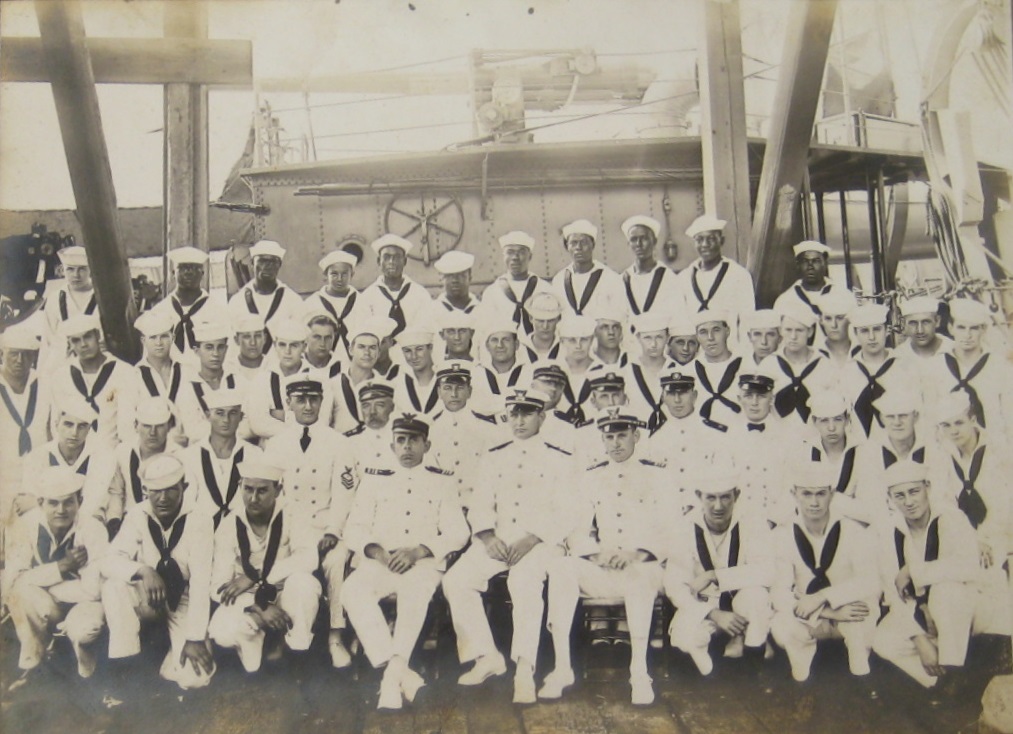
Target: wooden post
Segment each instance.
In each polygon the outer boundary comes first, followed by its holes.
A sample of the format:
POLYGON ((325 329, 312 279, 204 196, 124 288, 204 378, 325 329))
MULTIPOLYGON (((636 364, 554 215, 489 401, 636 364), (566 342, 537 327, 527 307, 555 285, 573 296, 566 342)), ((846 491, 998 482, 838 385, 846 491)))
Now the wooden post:
POLYGON ((769 305, 794 277, 794 260, 792 255, 793 215, 807 162, 814 121, 823 79, 838 0, 823 0, 819 2, 792 3, 770 126, 763 160, 752 230, 752 239, 747 264, 757 284, 757 301, 769 305))
MULTIPOLYGON (((170 83, 165 85, 164 102, 164 174, 163 207, 165 251, 189 245, 208 252, 209 193, 208 188, 208 88, 202 84, 170 83)), ((207 4, 192 0, 177 0, 164 4, 164 36, 196 39, 207 39, 207 4)))
POLYGON ((704 39, 699 51, 699 60, 704 196, 705 210, 729 222, 725 231, 727 242, 736 248, 725 253, 742 263, 750 247, 750 230, 751 218, 747 139, 743 78, 741 27, 738 0, 721 1, 703 0, 704 39))
POLYGON ((134 362, 140 355, 140 343, 132 325, 136 313, 127 261, 119 240, 116 198, 92 69, 85 41, 85 32, 80 2, 52 1, 35 3, 45 62, 52 89, 77 209, 108 349, 118 357, 134 362))

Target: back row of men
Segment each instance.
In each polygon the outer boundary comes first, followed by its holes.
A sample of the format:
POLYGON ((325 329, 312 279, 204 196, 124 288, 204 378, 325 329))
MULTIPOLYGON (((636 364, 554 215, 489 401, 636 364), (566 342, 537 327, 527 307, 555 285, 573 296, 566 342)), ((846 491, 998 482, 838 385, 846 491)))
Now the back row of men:
MULTIPOLYGON (((754 651, 766 643, 773 581, 739 559, 750 547, 730 521, 741 519, 761 530, 793 527, 799 575, 788 591, 812 635, 773 631, 802 677, 789 637, 809 651, 822 627, 866 620, 858 645, 867 659, 881 583, 857 596, 806 591, 844 553, 839 526, 866 551, 860 531, 887 533, 896 550, 894 577, 913 571, 903 559, 976 549, 972 571, 915 580, 914 599, 939 579, 971 586, 974 594, 935 593, 938 604, 965 604, 958 619, 986 620, 975 629, 1009 635, 1007 556, 1013 531, 1003 452, 1010 399, 1009 364, 988 350, 991 313, 975 300, 950 302, 952 341, 938 334, 938 303, 921 297, 901 305, 909 341, 891 351, 885 307, 864 304, 826 279, 827 247, 806 241, 795 248, 802 277, 770 310, 755 311, 748 274, 720 254, 723 222, 702 216, 690 229, 701 258, 677 276, 653 260, 659 224, 643 216, 624 223, 636 263, 621 277, 593 259, 595 227, 579 221, 563 229, 572 262, 549 284, 526 272, 534 241, 517 231, 501 238, 507 271, 478 299, 469 292, 472 256, 452 251, 437 263, 445 289, 435 300, 402 274, 411 243, 388 234, 373 243, 382 275, 360 295, 349 286, 356 258, 338 250, 320 261, 327 285, 304 302, 276 279, 285 251, 275 242, 253 246, 255 279, 220 310, 200 288, 207 256, 190 248, 173 252, 177 287, 165 303, 138 318, 145 357, 133 367, 106 354, 95 309, 79 303, 74 286, 89 281, 82 251, 63 251, 68 286, 45 305, 57 329, 12 328, 0 337, 4 508, 20 529, 8 542, 4 589, 32 586, 35 604, 16 604, 23 668, 38 664, 41 640, 71 602, 92 602, 87 624, 63 623, 81 645, 105 617, 111 630, 110 658, 136 653, 136 624, 154 606, 168 616, 174 652, 162 672, 178 680, 186 668, 211 673, 205 598, 221 602, 209 635, 257 668, 266 631, 283 631, 291 649, 305 649, 321 590, 328 596, 332 661, 346 665, 345 609, 371 661, 388 667, 380 705, 395 708, 422 683, 406 664, 447 554, 476 539, 445 580, 463 661, 478 661, 461 682, 474 684, 505 669, 474 609, 487 578, 508 567, 515 614, 515 698, 532 702, 542 585, 549 576, 549 618, 561 663, 543 685, 544 697, 558 696, 569 681, 568 624, 578 595, 626 596, 632 637, 646 646, 644 620, 667 572, 690 576, 686 595, 667 579, 663 586, 678 608, 671 639, 709 673, 700 642, 719 629, 754 651), (895 465, 918 487, 933 486, 933 510, 952 509, 953 540, 915 527, 916 547, 897 539, 913 527, 901 498, 885 499, 895 465), (103 525, 115 559, 96 563, 81 533, 66 531, 78 522, 103 525), (84 579, 88 564, 105 581, 101 598, 62 598, 52 587, 84 579), (393 591, 399 595, 399 625, 391 639, 375 602, 393 591), (812 525, 798 495, 825 487, 822 518, 812 525), (737 593, 745 580, 768 591, 755 599, 761 624, 737 607, 755 595, 737 593), (181 538, 205 536, 192 565, 180 570, 181 538), (190 615, 178 613, 180 578, 199 590, 190 615), (278 585, 290 572, 321 565, 326 590, 310 578, 278 585), (276 564, 288 537, 305 550, 299 563, 276 564), (205 531, 176 529, 191 509, 205 531), (349 552, 362 570, 341 585, 349 552), (560 557, 587 568, 550 574, 560 557), (710 476, 706 466, 730 466, 734 476, 710 476), (208 552, 213 526, 227 548, 208 552), (283 508, 289 519, 283 532, 272 524, 283 508), (234 603, 249 591, 255 604, 234 603)), ((926 682, 962 660, 967 634, 942 635, 937 612, 925 626, 894 626, 884 654, 926 682)), ((630 671, 635 703, 653 698, 643 648, 630 671)))

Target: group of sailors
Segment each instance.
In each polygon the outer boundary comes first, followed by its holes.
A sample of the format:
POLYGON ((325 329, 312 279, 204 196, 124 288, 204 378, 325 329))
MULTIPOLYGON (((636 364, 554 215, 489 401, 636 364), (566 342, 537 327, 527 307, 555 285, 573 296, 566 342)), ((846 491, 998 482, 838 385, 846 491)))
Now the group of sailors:
POLYGON ((61 250, 65 281, 36 317, 0 334, 0 474, 5 554, 1 593, 20 641, 19 667, 27 672, 40 665, 56 630, 69 637, 84 677, 96 670, 95 641, 107 626, 110 663, 139 654, 141 622, 167 625, 171 646, 159 674, 185 688, 208 685, 223 650, 234 649, 246 671, 257 671, 263 659, 308 650, 321 603, 325 604, 332 665, 348 666, 353 631, 371 665, 384 668, 377 706, 397 710, 425 683, 409 664, 438 586, 448 602, 467 687, 508 671, 486 618, 483 596, 491 578, 504 573, 512 605, 514 701, 557 699, 574 683, 569 634, 580 598, 617 599, 625 606, 631 649, 631 701, 649 705, 655 697, 646 659, 656 599, 664 593, 676 610, 667 635, 704 675, 712 674, 712 637, 724 639, 724 655, 758 667, 776 643, 786 651, 795 681, 806 681, 819 640, 843 637, 852 675, 867 675, 872 650, 927 687, 962 668, 971 634, 1011 635, 1009 560, 1013 532, 1007 434, 1013 402, 1011 368, 990 308, 971 298, 950 300, 944 336, 939 301, 923 296, 900 302, 904 333, 894 335, 886 306, 864 301, 828 277, 829 247, 807 240, 793 248, 800 278, 768 309, 757 309, 748 271, 722 254, 724 221, 704 214, 687 230, 699 257, 678 274, 654 258, 661 224, 644 215, 623 222, 634 263, 620 274, 595 258, 598 227, 583 219, 561 228, 569 263, 548 281, 528 269, 540 243, 519 230, 498 238, 505 270, 478 296, 472 290, 473 254, 451 250, 434 263, 443 287, 435 297, 404 273, 412 242, 389 233, 372 242, 380 275, 361 292, 352 287, 358 256, 336 249, 319 261, 323 286, 305 299, 279 279, 287 251, 271 240, 252 246, 253 279, 227 301, 202 289, 208 255, 192 247, 171 251, 176 289, 136 320, 144 355, 135 366, 107 354, 84 247, 61 250), (535 669, 544 616, 555 650, 555 668, 536 685, 535 669), (389 626, 379 602, 396 595, 396 620, 389 626))

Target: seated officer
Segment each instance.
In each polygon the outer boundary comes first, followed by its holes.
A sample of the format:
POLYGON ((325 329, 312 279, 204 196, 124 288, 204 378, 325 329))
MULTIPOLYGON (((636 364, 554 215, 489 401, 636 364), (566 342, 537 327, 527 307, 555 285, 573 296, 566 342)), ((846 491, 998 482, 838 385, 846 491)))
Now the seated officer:
POLYGON ((539 699, 556 699, 575 681, 570 659, 571 626, 579 597, 621 597, 625 605, 631 645, 630 679, 633 705, 648 705, 654 701, 653 685, 647 669, 647 652, 655 599, 661 589, 664 537, 657 506, 657 498, 667 490, 664 468, 648 459, 633 458, 641 436, 639 420, 618 406, 606 408, 597 422, 607 459, 588 468, 585 475, 587 491, 582 493, 574 510, 580 520, 568 543, 569 555, 552 562, 549 569, 548 626, 552 634, 556 663, 539 692, 539 699))
POLYGON ((898 461, 886 471, 887 492, 898 511, 896 525, 885 527, 881 540, 879 557, 885 601, 890 610, 877 627, 872 647, 878 655, 894 664, 926 688, 934 686, 941 677, 964 666, 969 638, 975 625, 978 605, 973 583, 978 573, 978 551, 974 531, 964 514, 943 504, 932 506, 927 467, 908 461, 898 461))
POLYGON ((687 515, 685 525, 674 537, 664 577, 664 589, 677 610, 670 629, 671 645, 688 653, 702 674, 709 675, 714 667, 708 648, 712 637, 719 632, 731 638, 724 652, 726 657, 741 657, 745 653, 757 664, 762 662, 771 619, 769 591, 773 575, 773 563, 770 554, 770 533, 763 518, 743 516, 735 510, 740 493, 738 476, 732 473, 704 476, 696 493, 701 508, 687 515))
POLYGON ((286 407, 292 417, 264 447, 270 462, 284 469, 282 481, 286 495, 287 517, 317 544, 323 574, 326 581, 330 615, 329 646, 334 667, 341 668, 350 664, 351 658, 344 646, 341 633, 345 626, 344 613, 339 601, 347 557, 345 545, 340 543, 354 488, 354 460, 343 448, 341 436, 319 419, 324 398, 323 384, 300 373, 285 381, 286 407))
POLYGON ((172 454, 159 454, 145 461, 140 468, 139 475, 146 500, 129 510, 102 566, 102 599, 110 634, 109 656, 111 660, 134 656, 140 652, 140 622, 150 620, 167 623, 171 646, 160 669, 161 677, 175 682, 184 689, 207 686, 216 668, 207 642, 213 533, 211 518, 194 512, 195 503, 192 494, 187 492, 183 463, 172 454))
POLYGON ((514 389, 506 398, 513 440, 490 449, 483 459, 483 475, 487 481, 476 482, 469 518, 475 541, 444 579, 444 591, 451 609, 461 662, 475 661, 474 667, 458 679, 461 685, 472 686, 507 671, 503 657, 496 649, 482 603, 481 592, 487 588, 488 579, 505 570, 513 612, 513 636, 511 657, 517 666, 514 687, 514 703, 535 703, 534 667, 536 663, 543 611, 543 590, 550 562, 563 554, 562 543, 568 531, 567 511, 572 509, 567 472, 569 456, 550 448, 538 434, 545 417, 545 396, 533 390, 514 389))
POLYGON ((346 580, 340 597, 369 661, 376 667, 387 666, 381 683, 378 709, 400 709, 404 698, 411 702, 425 681, 409 667, 410 658, 426 618, 429 603, 441 579, 448 555, 460 549, 467 541, 468 526, 459 503, 457 487, 451 473, 424 464, 429 447, 429 420, 420 414, 403 413, 393 420, 391 448, 399 464, 396 468, 364 467, 362 479, 355 495, 345 528, 345 538, 357 567, 346 580), (392 634, 378 603, 392 594, 397 596, 397 617, 392 634))
POLYGON ((290 650, 307 651, 312 640, 312 625, 319 606, 320 584, 313 575, 318 559, 312 534, 289 512, 290 504, 279 498, 283 469, 262 457, 254 457, 241 463, 243 509, 226 519, 215 534, 212 579, 212 598, 220 603, 209 625, 209 635, 219 646, 237 649, 241 663, 247 672, 259 671, 268 633, 279 643, 282 635, 290 650))
POLYGON ((50 643, 54 628, 63 631, 70 640, 77 658, 79 675, 87 679, 95 670, 95 658, 90 646, 102 630, 104 619, 100 597, 99 565, 104 557, 108 543, 105 530, 98 521, 80 513, 84 477, 64 468, 52 467, 35 476, 33 483, 37 492, 37 508, 26 513, 15 524, 7 541, 3 596, 8 606, 21 649, 17 667, 28 673, 40 664, 50 643))
POLYGON ((797 511, 794 521, 778 527, 774 533, 776 571, 771 593, 774 610, 771 628, 775 641, 787 651, 794 679, 801 683, 808 679, 818 640, 842 637, 848 650, 850 672, 858 677, 870 674, 869 656, 878 615, 880 585, 876 567, 876 549, 872 534, 855 521, 837 515, 833 507, 832 477, 827 467, 821 463, 805 462, 794 466, 790 474, 797 511))

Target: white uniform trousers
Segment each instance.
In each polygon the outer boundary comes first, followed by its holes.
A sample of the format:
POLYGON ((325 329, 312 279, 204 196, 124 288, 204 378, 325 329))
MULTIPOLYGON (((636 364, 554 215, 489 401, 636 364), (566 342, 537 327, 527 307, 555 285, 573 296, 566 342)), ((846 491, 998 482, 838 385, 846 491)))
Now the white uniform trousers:
MULTIPOLYGON (((763 587, 747 587, 736 592, 732 600, 732 611, 746 618, 748 625, 744 636, 744 644, 749 647, 757 647, 765 645, 770 630, 771 610, 768 588, 763 587)), ((718 631, 717 626, 697 610, 678 609, 674 617, 669 630, 672 645, 692 656, 706 653, 712 636, 718 631)), ((718 608, 719 600, 715 597, 706 612, 718 608)))
POLYGON ((823 619, 813 626, 790 612, 779 612, 774 615, 771 624, 771 631, 775 641, 786 651, 791 665, 793 676, 798 681, 808 680, 819 639, 843 639, 848 652, 850 673, 859 677, 870 673, 869 658, 877 623, 879 606, 878 599, 864 599, 870 612, 864 620, 853 622, 841 622, 823 619))
MULTIPOLYGON (((175 611, 154 610, 146 601, 140 582, 126 582, 110 579, 104 582, 102 588, 102 602, 109 630, 109 659, 115 659, 129 657, 138 654, 141 649, 139 633, 141 621, 163 621, 167 622, 170 641, 170 648, 160 668, 160 677, 175 682, 184 690, 203 687, 209 684, 215 670, 209 674, 196 672, 191 664, 181 665, 179 661, 184 646, 187 641, 184 627, 189 607, 189 589, 183 594, 175 611)), ((208 599, 199 603, 210 603, 208 599)))
POLYGON ((345 612, 341 602, 341 592, 349 554, 345 542, 341 541, 326 554, 321 561, 321 570, 325 579, 330 625, 330 629, 335 630, 344 629, 346 625, 345 612))
MULTIPOLYGON (((938 582, 932 586, 927 606, 937 632, 938 662, 944 666, 964 666, 970 635, 982 632, 980 621, 990 615, 982 614, 983 601, 975 591, 972 584, 953 582, 938 582)), ((880 623, 874 635, 873 648, 876 654, 900 668, 924 687, 932 687, 937 679, 927 673, 921 663, 913 637, 926 632, 905 611, 895 612, 891 610, 880 623)))
POLYGON ((430 601, 443 575, 432 558, 423 559, 403 574, 393 573, 383 563, 364 557, 359 566, 345 581, 341 594, 341 601, 358 638, 371 664, 378 668, 396 655, 408 663, 424 624, 430 601), (379 605, 380 600, 396 594, 396 619, 392 635, 379 605))
POLYGON ((92 600, 79 600, 80 594, 74 594, 74 587, 69 584, 57 584, 47 589, 17 580, 12 587, 7 603, 20 645, 19 668, 26 670, 34 668, 41 662, 50 641, 53 629, 59 624, 72 644, 77 656, 81 647, 93 643, 101 632, 104 622, 104 615, 101 602, 92 600))
POLYGON ((445 575, 442 588, 449 604, 457 639, 460 662, 465 663, 497 652, 480 593, 488 589, 488 579, 505 570, 512 609, 513 633, 510 658, 515 662, 523 658, 533 665, 536 661, 544 609, 543 590, 551 562, 563 555, 561 546, 538 543, 513 567, 490 557, 481 542, 475 542, 445 575))
MULTIPOLYGON (((208 630, 210 638, 221 647, 235 649, 246 672, 255 672, 260 669, 266 632, 258 626, 244 610, 254 604, 254 593, 250 591, 241 595, 230 605, 220 605, 211 617, 208 630)), ((285 641, 290 650, 303 651, 308 649, 312 641, 312 626, 319 607, 321 591, 320 583, 312 574, 297 572, 288 576, 278 593, 277 604, 291 619, 292 626, 285 635, 285 641)))
POLYGON ((621 570, 606 569, 587 559, 571 556, 555 559, 550 566, 548 588, 548 628, 552 634, 558 668, 569 666, 570 633, 578 598, 621 598, 625 606, 626 619, 632 644, 635 650, 642 643, 645 658, 641 661, 631 660, 631 666, 642 664, 646 666, 646 646, 650 635, 654 604, 662 585, 662 567, 655 561, 633 563, 621 570))

